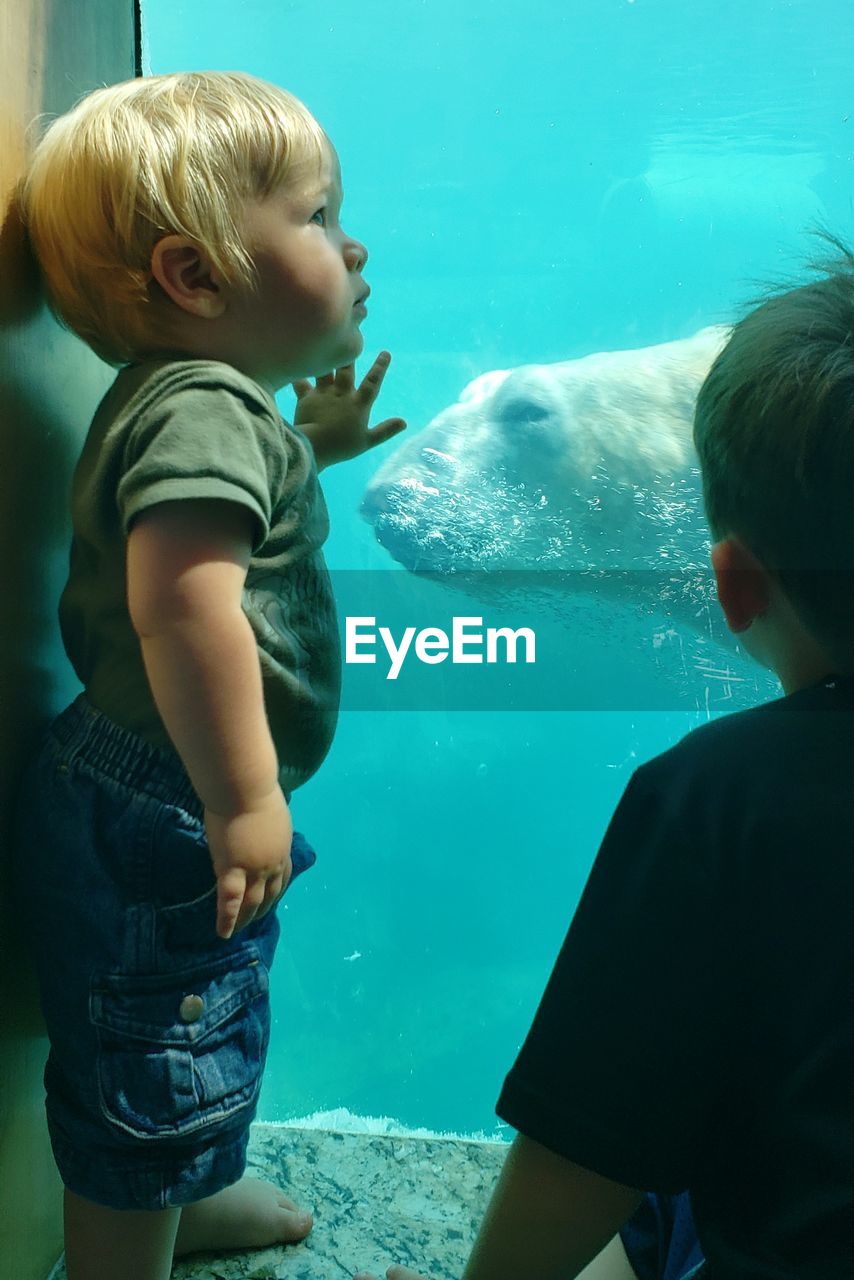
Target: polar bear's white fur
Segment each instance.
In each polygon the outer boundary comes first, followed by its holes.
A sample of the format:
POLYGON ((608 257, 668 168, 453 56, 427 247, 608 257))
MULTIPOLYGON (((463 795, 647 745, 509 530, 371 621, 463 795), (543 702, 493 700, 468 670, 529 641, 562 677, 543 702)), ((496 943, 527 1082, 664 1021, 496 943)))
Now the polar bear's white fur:
POLYGON ((698 389, 730 330, 710 325, 689 338, 639 349, 600 353, 560 362, 487 372, 472 381, 453 404, 391 454, 372 479, 362 508, 381 542, 407 568, 455 570, 551 568, 556 569, 653 568, 665 558, 676 564, 694 563, 708 541, 701 505, 698 466, 691 438, 693 409, 698 389))

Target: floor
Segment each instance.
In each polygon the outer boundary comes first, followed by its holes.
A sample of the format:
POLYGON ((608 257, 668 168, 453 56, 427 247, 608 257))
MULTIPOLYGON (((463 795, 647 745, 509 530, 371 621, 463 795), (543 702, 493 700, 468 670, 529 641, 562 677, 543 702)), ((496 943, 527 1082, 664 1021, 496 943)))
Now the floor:
MULTIPOLYGON (((248 1171, 288 1188, 292 1197, 314 1213, 315 1224, 310 1237, 299 1245, 233 1254, 227 1260, 200 1254, 175 1266, 172 1280, 343 1280, 360 1270, 370 1270, 379 1278, 392 1261, 417 1267, 433 1280, 458 1280, 506 1152, 505 1143, 450 1138, 368 1133, 260 1124, 253 1126, 248 1171)), ((49 1280, 66 1280, 61 1263, 49 1280)))

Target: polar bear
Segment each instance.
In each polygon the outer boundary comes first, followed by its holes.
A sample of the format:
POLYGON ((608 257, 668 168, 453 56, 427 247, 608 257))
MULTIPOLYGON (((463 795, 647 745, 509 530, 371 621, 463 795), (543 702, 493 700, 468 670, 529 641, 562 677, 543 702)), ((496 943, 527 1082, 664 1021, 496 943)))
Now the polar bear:
POLYGON ((446 571, 501 569, 630 569, 657 566, 665 552, 684 565, 709 544, 702 518, 698 465, 691 438, 693 406, 700 386, 729 332, 725 326, 708 326, 692 337, 636 350, 600 353, 556 363, 488 372, 471 381, 454 403, 391 454, 370 481, 361 507, 381 544, 405 567, 446 571))
POLYGON ((746 683, 748 701, 769 690, 756 671, 746 675, 744 660, 727 629, 715 599, 698 463, 692 441, 693 408, 700 385, 729 334, 728 326, 712 325, 687 338, 638 349, 597 353, 560 362, 492 371, 475 378, 454 403, 392 453, 370 480, 360 508, 382 546, 406 569, 446 579, 482 599, 513 593, 542 590, 561 598, 560 608, 570 617, 573 598, 613 605, 634 619, 634 642, 627 627, 621 643, 636 643, 640 618, 645 638, 658 649, 663 636, 678 639, 683 672, 724 670, 730 697, 733 684, 746 683), (691 636, 690 657, 682 641, 691 636))

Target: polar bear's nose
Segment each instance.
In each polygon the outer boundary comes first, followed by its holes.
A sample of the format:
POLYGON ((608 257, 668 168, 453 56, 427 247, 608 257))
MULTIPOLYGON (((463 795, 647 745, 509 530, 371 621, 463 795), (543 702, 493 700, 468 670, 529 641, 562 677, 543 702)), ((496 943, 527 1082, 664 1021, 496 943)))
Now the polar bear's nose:
POLYGON ((360 512, 365 519, 372 522, 374 518, 391 513, 399 517, 402 513, 411 519, 407 514, 414 502, 428 501, 439 496, 439 490, 414 474, 400 478, 392 483, 375 483, 369 486, 364 495, 360 507, 360 512))

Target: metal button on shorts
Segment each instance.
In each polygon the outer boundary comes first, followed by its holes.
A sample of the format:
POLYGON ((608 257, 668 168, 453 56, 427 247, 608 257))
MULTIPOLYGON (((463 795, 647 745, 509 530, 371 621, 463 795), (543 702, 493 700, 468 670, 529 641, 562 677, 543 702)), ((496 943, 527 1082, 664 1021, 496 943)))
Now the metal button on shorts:
POLYGON ((191 994, 184 997, 181 1002, 179 1008, 179 1013, 182 1020, 186 1023, 194 1023, 201 1017, 204 1010, 204 1001, 199 995, 191 994))

